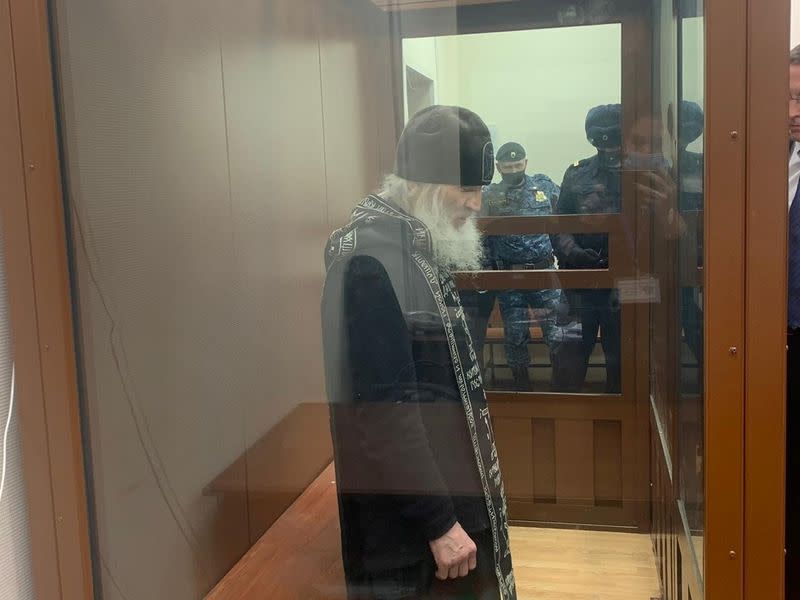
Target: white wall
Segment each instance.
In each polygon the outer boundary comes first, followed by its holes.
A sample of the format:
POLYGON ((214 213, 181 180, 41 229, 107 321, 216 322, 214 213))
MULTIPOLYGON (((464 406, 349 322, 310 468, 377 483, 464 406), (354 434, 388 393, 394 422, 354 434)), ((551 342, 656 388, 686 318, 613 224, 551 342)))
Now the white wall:
POLYGON ((595 151, 585 139, 584 122, 587 111, 594 105, 621 102, 621 33, 619 25, 602 25, 543 30, 493 33, 404 40, 404 54, 407 65, 426 68, 435 56, 435 78, 438 103, 463 105, 477 112, 489 124, 496 148, 508 141, 516 141, 524 145, 529 157, 529 172, 542 172, 560 182, 567 167, 576 160, 590 155, 595 151))
POLYGON ((795 45, 800 44, 800 0, 791 0, 791 5, 792 9, 791 18, 790 47, 794 47, 795 45))
MULTIPOLYGON (((682 74, 683 98, 697 103, 705 110, 704 95, 704 62, 702 58, 705 52, 704 35, 704 17, 692 17, 683 20, 683 57, 682 74)), ((689 145, 689 149, 696 152, 703 152, 703 135, 689 145)))
MULTIPOLYGON (((403 50, 404 58, 403 81, 403 90, 407 90, 407 76, 406 67, 410 67, 434 81, 434 100, 439 103, 438 87, 437 82, 438 78, 437 65, 437 42, 436 38, 419 38, 413 40, 412 43, 406 43, 411 40, 405 40, 403 50)), ((408 114, 407 96, 404 92, 405 121, 412 115, 408 114)))

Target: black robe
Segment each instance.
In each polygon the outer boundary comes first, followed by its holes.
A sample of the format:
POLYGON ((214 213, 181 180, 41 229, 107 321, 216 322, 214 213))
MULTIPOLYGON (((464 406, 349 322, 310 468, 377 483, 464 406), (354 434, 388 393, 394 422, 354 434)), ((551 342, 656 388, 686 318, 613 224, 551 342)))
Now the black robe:
POLYGON ((327 274, 322 304, 323 337, 342 534, 342 551, 348 587, 355 590, 366 575, 432 560, 428 542, 444 534, 458 521, 469 534, 493 530, 501 597, 514 598, 508 541, 505 501, 482 386, 470 394, 466 384, 481 383, 476 365, 462 375, 460 387, 453 359, 454 347, 472 348, 458 305, 443 309, 442 294, 437 298, 423 266, 430 256, 431 242, 426 228, 393 205, 373 195, 355 210, 351 224, 333 234, 326 249, 327 274), (472 398, 468 414, 486 416, 488 431, 476 433, 484 421, 466 416, 464 403, 467 396, 472 398), (447 329, 441 311, 447 310, 453 326, 447 329))

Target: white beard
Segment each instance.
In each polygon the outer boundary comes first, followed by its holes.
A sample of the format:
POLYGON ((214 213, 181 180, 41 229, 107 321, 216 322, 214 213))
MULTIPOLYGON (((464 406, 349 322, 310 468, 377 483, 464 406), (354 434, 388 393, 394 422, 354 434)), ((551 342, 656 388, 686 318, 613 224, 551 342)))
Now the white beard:
POLYGON ((475 218, 471 217, 459 228, 453 225, 452 215, 440 210, 431 210, 421 202, 414 212, 414 216, 424 223, 430 231, 433 247, 434 260, 438 268, 449 272, 456 271, 473 271, 482 269, 483 254, 482 237, 477 225, 475 218))

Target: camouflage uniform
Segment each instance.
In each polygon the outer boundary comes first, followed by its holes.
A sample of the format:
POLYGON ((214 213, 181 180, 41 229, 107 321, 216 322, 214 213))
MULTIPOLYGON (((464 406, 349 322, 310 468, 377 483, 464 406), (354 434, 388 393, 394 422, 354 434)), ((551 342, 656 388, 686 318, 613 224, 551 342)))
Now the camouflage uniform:
MULTIPOLYGON (((508 364, 513 369, 527 369, 530 364, 528 345, 530 340, 531 308, 545 311, 544 315, 536 319, 542 330, 544 340, 552 352, 559 339, 559 332, 556 326, 556 313, 561 295, 560 290, 545 289, 541 290, 507 290, 499 293, 500 308, 505 330, 505 351, 508 364)), ((526 175, 522 184, 514 187, 503 182, 489 185, 484 189, 483 198, 484 216, 543 216, 552 214, 551 202, 559 195, 559 188, 547 175, 526 175)), ((491 268, 502 270, 527 269, 548 269, 554 266, 550 237, 546 234, 488 236, 486 240, 487 258, 491 268)))

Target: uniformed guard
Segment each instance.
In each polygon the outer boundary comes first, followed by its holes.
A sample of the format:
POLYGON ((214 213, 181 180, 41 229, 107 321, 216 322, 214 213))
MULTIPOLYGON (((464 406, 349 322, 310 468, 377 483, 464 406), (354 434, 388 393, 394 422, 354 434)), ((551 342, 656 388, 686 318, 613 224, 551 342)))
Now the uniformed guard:
MULTIPOLYGON (((515 389, 530 390, 529 366, 531 361, 528 347, 531 324, 538 322, 553 362, 555 346, 560 338, 556 323, 556 314, 561 290, 543 289, 539 290, 506 290, 499 294, 500 309, 504 325, 506 360, 513 374, 515 389), (530 309, 536 309, 540 316, 532 320, 530 309)), ((526 175, 527 162, 526 151, 519 143, 510 142, 503 145, 496 154, 497 166, 503 181, 485 187, 483 194, 483 211, 486 216, 542 216, 552 214, 552 204, 559 195, 559 187, 544 174, 526 175)), ((550 237, 546 234, 488 236, 487 241, 487 256, 492 268, 500 270, 534 270, 554 268, 554 257, 550 237)))
MULTIPOLYGON (((560 195, 556 205, 558 214, 598 214, 619 212, 621 204, 621 104, 595 106, 587 114, 585 128, 587 139, 598 150, 594 156, 578 161, 567 168, 562 182, 560 195)), ((577 390, 583 386, 589 359, 596 344, 599 331, 605 356, 606 370, 606 393, 620 393, 620 312, 618 291, 614 290, 596 290, 585 289, 566 291, 571 312, 580 318, 582 329, 582 363, 573 372, 572 390, 577 390)), ((559 234, 554 237, 554 244, 560 267, 566 269, 600 269, 608 267, 608 235, 604 233, 584 233, 580 234, 559 234)))

